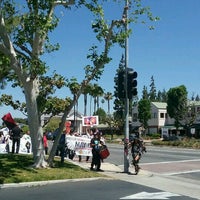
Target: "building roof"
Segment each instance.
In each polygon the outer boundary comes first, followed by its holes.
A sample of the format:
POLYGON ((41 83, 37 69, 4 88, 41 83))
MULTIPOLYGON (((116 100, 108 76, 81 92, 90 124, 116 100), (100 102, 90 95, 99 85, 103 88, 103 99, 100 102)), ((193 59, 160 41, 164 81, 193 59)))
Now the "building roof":
POLYGON ((200 101, 194 101, 188 100, 188 103, 189 105, 200 106, 200 101))
POLYGON ((167 103, 163 102, 151 102, 153 105, 159 109, 166 109, 167 105, 167 103))

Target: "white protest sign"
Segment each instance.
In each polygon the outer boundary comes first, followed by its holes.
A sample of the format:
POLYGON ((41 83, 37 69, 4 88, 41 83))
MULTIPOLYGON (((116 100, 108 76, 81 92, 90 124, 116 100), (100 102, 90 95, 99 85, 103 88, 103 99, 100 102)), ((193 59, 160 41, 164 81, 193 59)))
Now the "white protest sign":
POLYGON ((82 137, 70 136, 66 136, 66 140, 67 146, 68 148, 75 151, 76 155, 88 156, 92 156, 92 151, 90 150, 92 150, 90 146, 90 142, 91 140, 90 138, 82 137))

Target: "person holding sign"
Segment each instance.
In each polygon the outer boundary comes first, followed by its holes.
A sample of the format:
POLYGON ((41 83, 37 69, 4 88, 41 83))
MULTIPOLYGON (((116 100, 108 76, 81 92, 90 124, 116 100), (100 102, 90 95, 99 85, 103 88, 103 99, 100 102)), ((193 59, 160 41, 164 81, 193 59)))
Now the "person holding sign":
POLYGON ((90 143, 92 150, 92 161, 90 170, 94 170, 94 166, 96 166, 96 171, 104 171, 100 169, 101 165, 100 149, 100 148, 102 144, 102 142, 100 140, 100 136, 99 132, 95 129, 93 129, 93 132, 94 136, 91 140, 91 143, 90 143))

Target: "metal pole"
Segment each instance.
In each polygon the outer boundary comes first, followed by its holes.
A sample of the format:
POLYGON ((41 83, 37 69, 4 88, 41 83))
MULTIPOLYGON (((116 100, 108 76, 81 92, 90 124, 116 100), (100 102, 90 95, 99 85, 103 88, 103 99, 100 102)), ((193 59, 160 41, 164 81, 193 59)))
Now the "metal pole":
MULTIPOLYGON (((128 147, 129 141, 129 103, 127 87, 127 80, 128 62, 128 38, 126 38, 125 43, 125 127, 124 144, 124 171, 125 173, 129 173, 129 151, 128 147)), ((125 31, 129 30, 128 29, 128 8, 129 4, 128 0, 126 0, 125 4, 124 15, 126 15, 122 17, 125 17, 125 31)))

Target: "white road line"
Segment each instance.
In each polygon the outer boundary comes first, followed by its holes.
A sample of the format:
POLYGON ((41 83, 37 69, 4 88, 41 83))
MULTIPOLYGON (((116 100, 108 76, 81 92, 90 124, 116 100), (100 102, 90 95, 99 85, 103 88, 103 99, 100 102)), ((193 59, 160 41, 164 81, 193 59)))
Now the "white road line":
POLYGON ((190 170, 188 171, 180 172, 166 173, 162 173, 162 175, 165 175, 170 176, 182 174, 195 173, 200 172, 200 170, 190 170))
POLYGON ((152 163, 140 163, 140 165, 152 165, 161 164, 174 163, 178 163, 191 162, 199 162, 200 160, 200 159, 194 159, 192 160, 186 160, 172 161, 156 162, 152 163))

